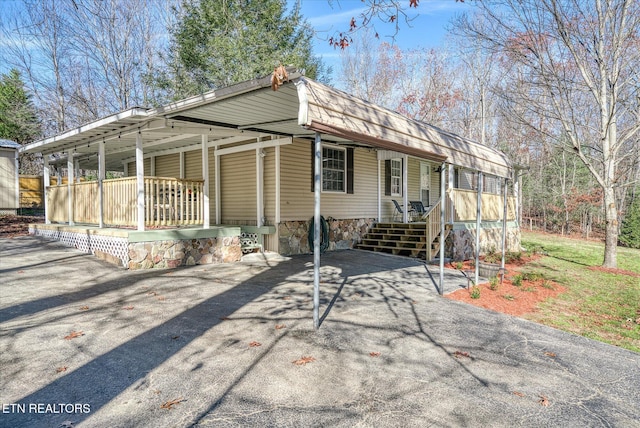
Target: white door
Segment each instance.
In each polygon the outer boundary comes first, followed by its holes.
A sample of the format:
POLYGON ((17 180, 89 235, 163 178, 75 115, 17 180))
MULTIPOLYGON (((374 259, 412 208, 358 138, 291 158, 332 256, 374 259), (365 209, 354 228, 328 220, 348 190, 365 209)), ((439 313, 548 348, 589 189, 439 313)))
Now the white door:
POLYGON ((420 190, 421 200, 426 209, 430 204, 430 190, 431 184, 430 169, 430 164, 421 161, 420 166, 420 190))

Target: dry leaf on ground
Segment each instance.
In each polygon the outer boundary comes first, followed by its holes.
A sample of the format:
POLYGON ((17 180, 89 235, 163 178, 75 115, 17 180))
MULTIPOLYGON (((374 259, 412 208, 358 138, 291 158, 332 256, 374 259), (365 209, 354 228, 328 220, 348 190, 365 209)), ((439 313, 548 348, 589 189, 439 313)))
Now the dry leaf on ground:
POLYGON ((286 326, 285 324, 277 324, 275 327, 276 330, 279 330, 287 327, 286 326))
POLYGON ((375 352, 371 352, 368 354, 372 357, 378 357, 382 354, 379 352, 377 352, 373 351, 375 352))
POLYGON ((468 352, 465 352, 457 350, 456 352, 455 350, 454 357, 457 358, 461 358, 465 357, 466 358, 470 358, 470 356, 468 352))
POLYGON ((65 372, 68 368, 67 366, 60 366, 62 367, 58 367, 56 370, 57 373, 65 372))
POLYGON ((254 341, 253 341, 249 343, 249 347, 258 347, 262 345, 261 343, 254 341))
POLYGON ((543 395, 539 395, 540 399, 540 400, 537 402, 543 406, 549 406, 550 403, 549 402, 548 398, 543 395))
POLYGON ((185 400, 183 398, 180 398, 176 399, 167 401, 160 406, 160 408, 165 409, 172 409, 173 406, 178 404, 185 400))
POLYGON ((556 354, 552 352, 545 352, 545 355, 549 357, 553 357, 552 358, 556 357, 556 354))
POLYGON ((125 310, 133 310, 134 308, 134 306, 126 306, 122 308, 125 310))
POLYGON ((513 394, 520 397, 524 397, 525 395, 526 394, 517 391, 513 391, 513 394))
POLYGON ((83 306, 79 308, 79 310, 84 311, 89 310, 89 307, 87 306, 83 306))
POLYGON ((303 356, 303 357, 299 359, 292 362, 293 364, 298 365, 305 365, 314 361, 315 361, 315 358, 311 356, 303 356))
POLYGON ((64 337, 65 340, 70 340, 84 335, 85 334, 81 331, 72 331, 70 334, 64 337))

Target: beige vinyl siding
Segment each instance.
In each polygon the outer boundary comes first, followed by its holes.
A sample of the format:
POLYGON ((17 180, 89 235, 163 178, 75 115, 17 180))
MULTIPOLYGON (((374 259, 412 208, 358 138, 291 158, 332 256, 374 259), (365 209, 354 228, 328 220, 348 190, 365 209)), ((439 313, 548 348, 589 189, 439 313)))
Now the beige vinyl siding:
POLYGON ((202 153, 201 149, 185 152, 184 159, 185 165, 184 178, 197 180, 198 179, 203 179, 202 170, 202 153))
POLYGON ((221 197, 221 222, 224 224, 235 224, 256 225, 256 173, 255 150, 227 154, 220 157, 220 169, 221 181, 220 185, 221 197))
POLYGON ((155 159, 155 175, 161 177, 167 177, 180 178, 180 156, 178 152, 174 154, 158 156, 155 159))
MULTIPOLYGON (((135 161, 127 163, 127 173, 126 175, 130 177, 136 175, 136 165, 135 161)), ((143 164, 144 162, 144 176, 150 176, 151 174, 151 159, 149 158, 145 158, 143 164)))
MULTIPOLYGON (((314 196, 311 185, 311 141, 305 140, 294 140, 294 144, 281 146, 281 221, 309 219, 313 215, 314 209, 314 196)), ((321 199, 321 213, 325 218, 330 217, 338 219, 365 218, 375 218, 377 214, 377 163, 375 151, 364 148, 354 148, 354 194, 342 193, 322 192, 321 199)))
POLYGON ((215 192, 216 188, 215 178, 216 180, 215 167, 215 149, 212 147, 208 149, 208 162, 209 170, 208 168, 209 182, 209 206, 210 224, 216 224, 216 196, 215 192))
POLYGON ((17 198, 18 192, 16 178, 17 172, 15 166, 15 151, 11 150, 0 150, 0 208, 18 208, 17 203, 17 198))

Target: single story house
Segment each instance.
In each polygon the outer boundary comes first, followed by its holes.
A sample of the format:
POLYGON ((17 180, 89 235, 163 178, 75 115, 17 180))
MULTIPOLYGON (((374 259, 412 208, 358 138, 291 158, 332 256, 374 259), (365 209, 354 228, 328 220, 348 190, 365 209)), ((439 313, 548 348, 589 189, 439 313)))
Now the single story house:
POLYGON ((46 225, 31 225, 32 234, 58 239, 131 268, 145 268, 238 260, 242 251, 264 250, 287 255, 313 252, 309 229, 318 208, 325 221, 319 226, 328 250, 362 248, 433 259, 439 250, 439 236, 446 236, 446 256, 458 259, 472 258, 476 247, 519 250, 520 238, 510 161, 501 152, 357 98, 290 70, 289 79, 274 90, 269 76, 230 86, 155 108, 134 107, 21 148, 24 153, 42 152, 45 160, 46 225), (49 183, 53 168, 68 168, 68 184, 49 183), (78 182, 75 170, 98 170, 96 179, 78 182), (106 179, 106 171, 118 171, 122 177, 106 179))

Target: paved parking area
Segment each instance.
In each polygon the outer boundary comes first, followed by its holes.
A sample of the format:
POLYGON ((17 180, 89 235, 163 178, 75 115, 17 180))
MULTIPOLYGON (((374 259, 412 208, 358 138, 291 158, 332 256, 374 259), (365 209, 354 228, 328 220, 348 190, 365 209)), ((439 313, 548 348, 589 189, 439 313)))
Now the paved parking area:
MULTIPOLYGON (((0 240, 0 427, 68 427, 307 426, 370 427, 479 426, 640 426, 640 354, 515 318, 439 297, 425 265, 409 259, 356 251, 333 252, 323 255, 321 275, 322 326, 318 332, 312 329, 312 256, 264 260, 259 258, 228 265, 190 267, 173 270, 126 271, 55 243, 26 237, 0 240)), ((450 287, 466 286, 466 280, 450 277, 450 287)))

